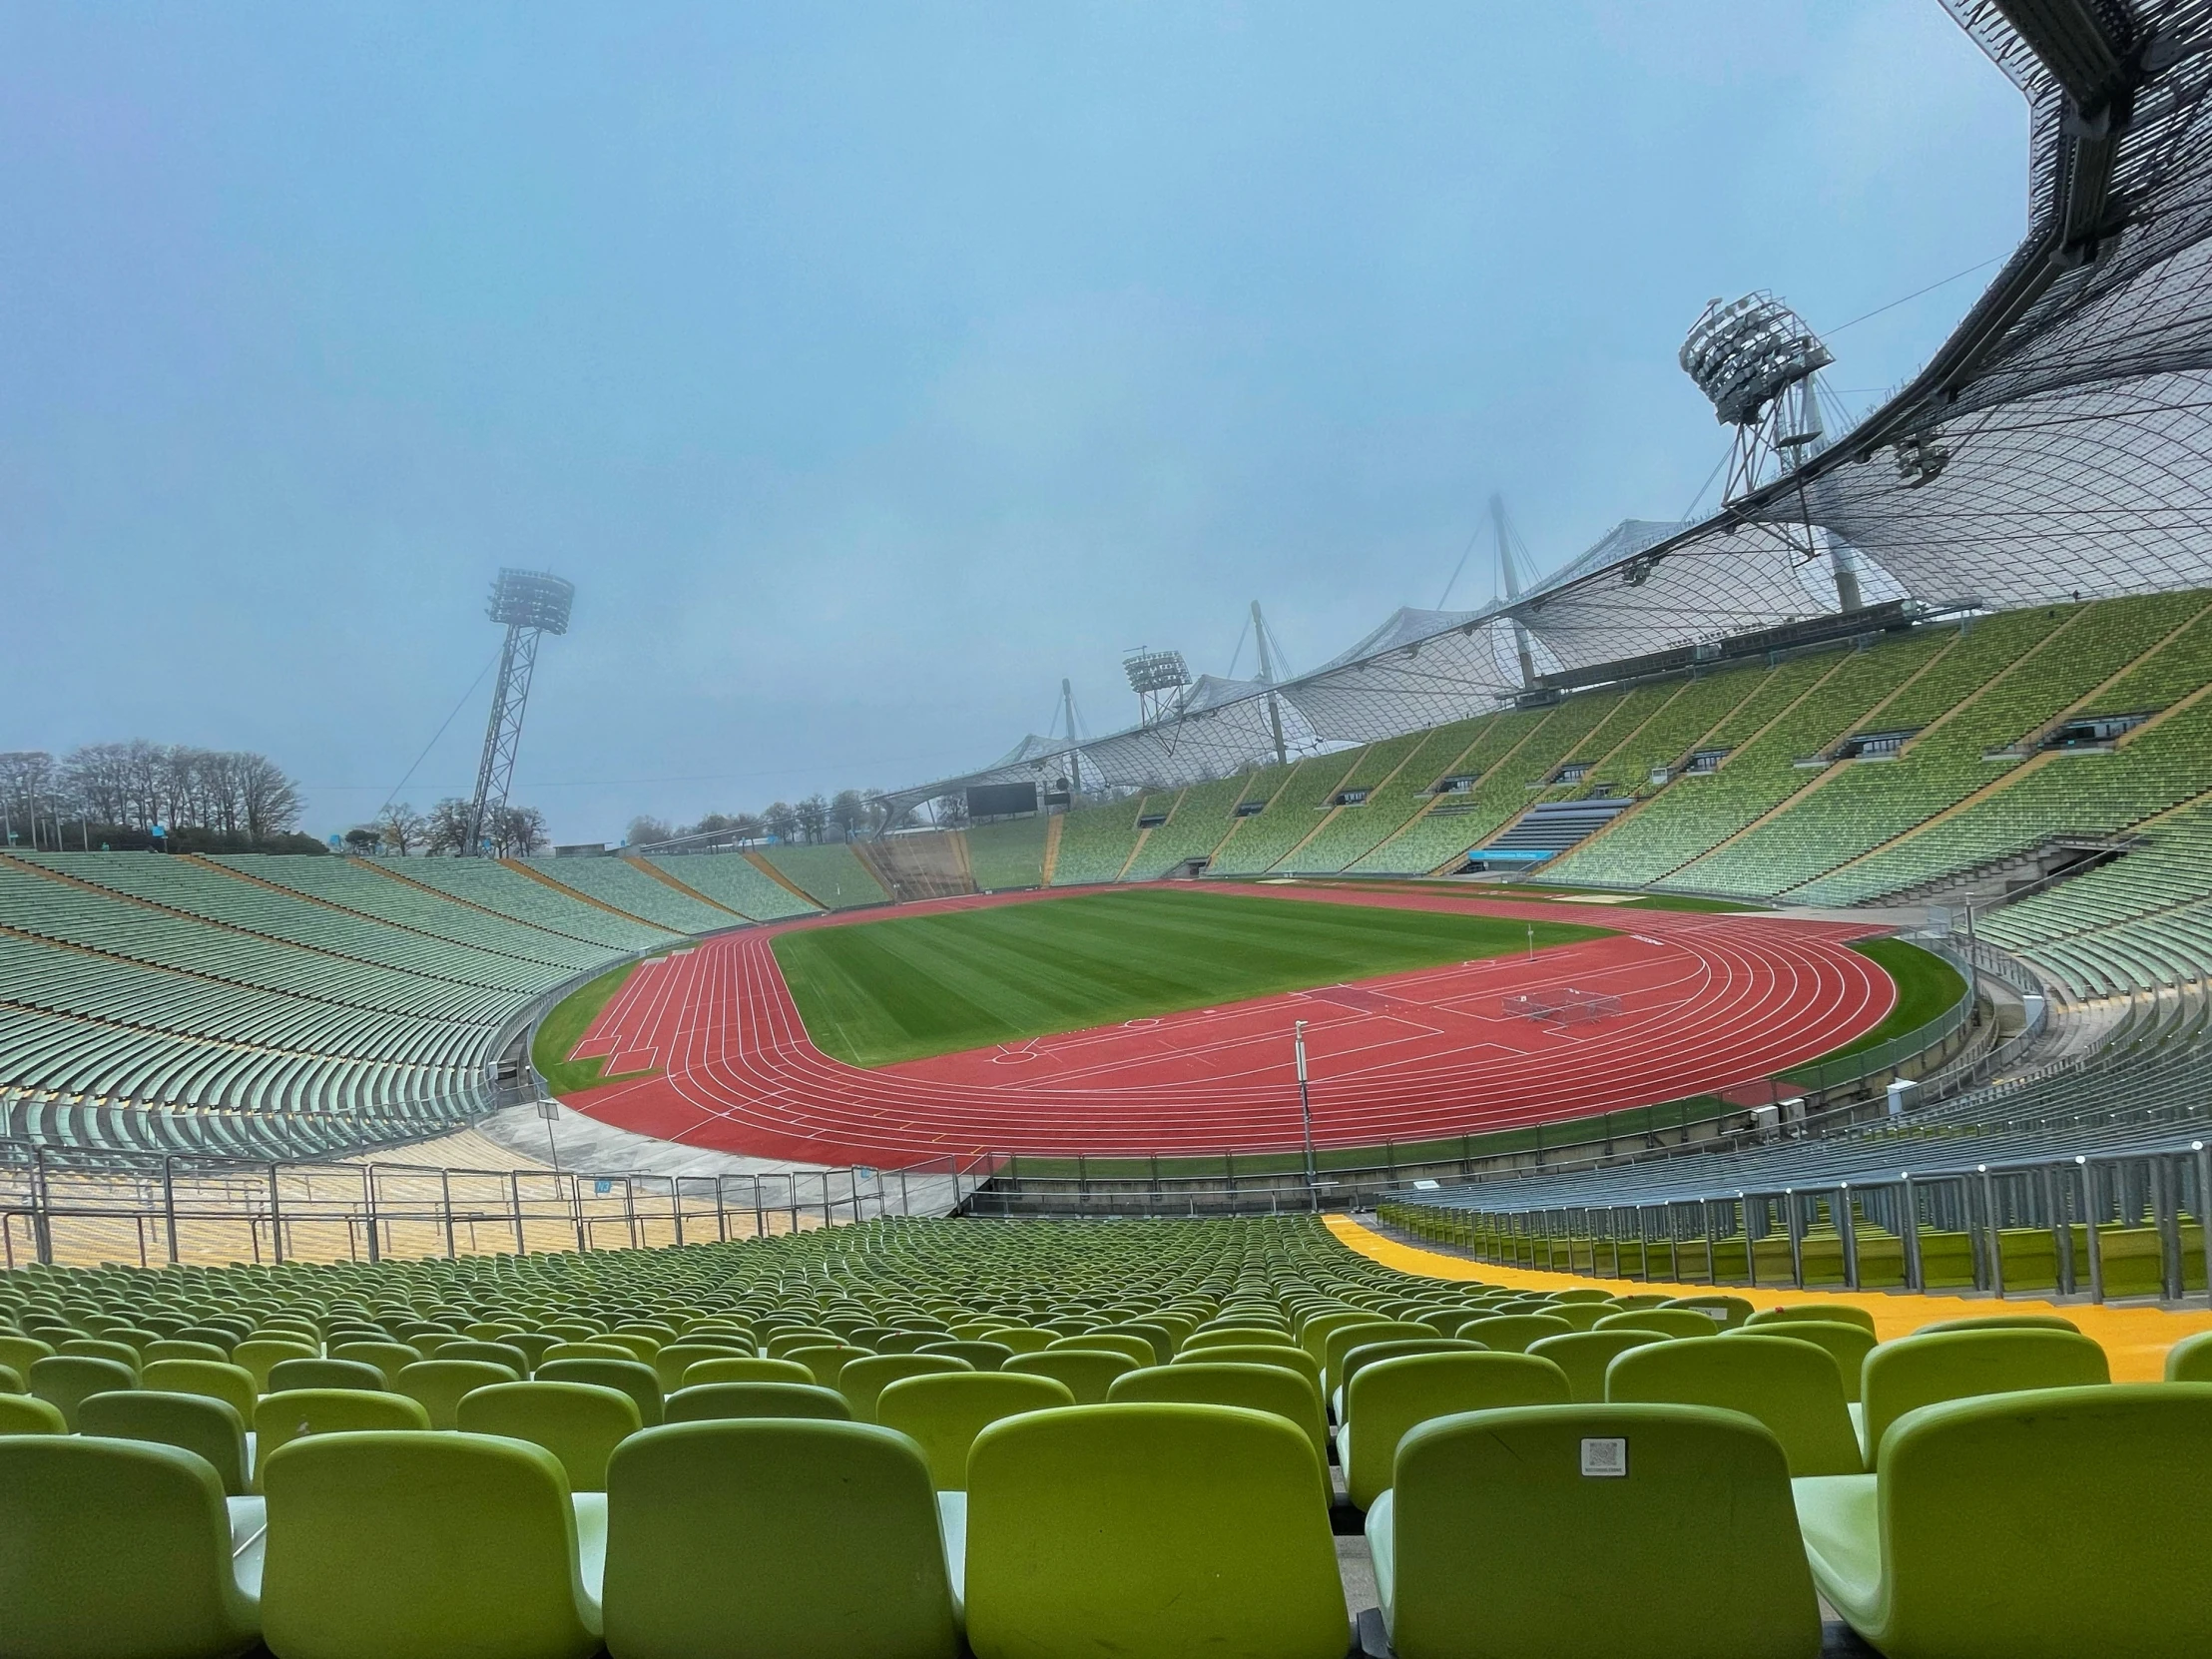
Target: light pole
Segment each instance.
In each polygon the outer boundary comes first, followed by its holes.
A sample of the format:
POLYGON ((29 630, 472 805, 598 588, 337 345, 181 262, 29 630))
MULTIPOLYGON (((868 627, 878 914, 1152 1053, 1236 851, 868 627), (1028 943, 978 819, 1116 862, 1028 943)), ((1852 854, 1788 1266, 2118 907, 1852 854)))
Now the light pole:
POLYGON ((1294 1049, 1302 1117, 1305 1169, 1311 1199, 1315 1210, 1319 1209, 1318 1174, 1314 1139, 1305 1033, 1307 1021, 1299 1020, 1294 1023, 1294 1049))

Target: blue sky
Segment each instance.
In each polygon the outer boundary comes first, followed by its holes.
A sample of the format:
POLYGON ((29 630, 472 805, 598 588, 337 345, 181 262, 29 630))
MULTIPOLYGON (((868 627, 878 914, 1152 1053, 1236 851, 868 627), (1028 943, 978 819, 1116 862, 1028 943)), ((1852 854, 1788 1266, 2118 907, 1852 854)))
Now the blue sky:
MULTIPOLYGON (((1620 4, 1029 4, 0 7, 0 523, 11 592, 0 749, 134 737, 266 750, 306 784, 315 834, 372 813, 497 648, 481 597, 500 564, 553 568, 579 584, 574 632, 545 648, 515 786, 565 839, 615 838, 637 811, 680 820, 842 787, 894 786, 984 762, 1048 719, 1064 673, 1095 731, 1133 715, 1117 658, 1141 642, 1221 672, 1257 597, 1298 667, 1333 655, 1400 603, 1433 604, 1494 489, 1547 569, 1626 516, 1676 517, 1719 457, 1723 435, 1673 354, 1705 299, 1768 286, 1826 330, 2011 248, 2024 226, 2025 108, 1934 1, 1630 0, 1620 4)), ((1831 383, 1855 409, 1907 374, 1970 301, 1986 271, 1837 332, 1831 383)), ((469 787, 488 694, 479 686, 404 792, 419 805, 469 787)), ((1485 597, 1487 569, 1462 577, 1455 601, 1485 597)))

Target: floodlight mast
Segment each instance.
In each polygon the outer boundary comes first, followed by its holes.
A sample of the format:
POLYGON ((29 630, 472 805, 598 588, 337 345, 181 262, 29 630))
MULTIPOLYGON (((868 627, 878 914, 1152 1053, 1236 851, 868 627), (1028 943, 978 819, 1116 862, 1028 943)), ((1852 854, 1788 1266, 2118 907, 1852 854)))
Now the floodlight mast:
POLYGON ((568 630, 575 585, 548 573, 506 568, 499 572, 486 606, 488 619, 507 625, 499 669, 462 855, 479 855, 488 849, 487 826, 493 825, 506 808, 539 641, 544 634, 563 635, 568 630))
POLYGON ((1176 710, 1182 690, 1192 684, 1188 669, 1180 652, 1169 650, 1155 651, 1140 647, 1125 654, 1123 664, 1131 689, 1138 695, 1140 706, 1140 725, 1152 725, 1171 716, 1176 710))
MULTIPOLYGON (((1756 291, 1729 303, 1713 298, 1688 331, 1678 361, 1714 405, 1718 421, 1735 428, 1722 499, 1733 501, 1782 476, 1826 446, 1818 398, 1818 372, 1834 362, 1833 354, 1795 311, 1770 293, 1756 291)), ((1802 514, 1803 554, 1808 560, 1828 552, 1841 612, 1864 608, 1855 551, 1812 524, 1809 509, 1802 514)))

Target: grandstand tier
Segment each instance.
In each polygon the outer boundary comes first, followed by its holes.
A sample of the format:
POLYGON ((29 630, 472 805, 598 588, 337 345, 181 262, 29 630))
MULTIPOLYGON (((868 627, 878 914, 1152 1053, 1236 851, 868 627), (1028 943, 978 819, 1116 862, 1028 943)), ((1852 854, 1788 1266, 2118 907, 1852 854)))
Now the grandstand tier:
POLYGON ((779 878, 820 906, 832 910, 890 902, 891 895, 848 844, 837 843, 827 845, 777 845, 747 856, 755 857, 772 879, 779 878))

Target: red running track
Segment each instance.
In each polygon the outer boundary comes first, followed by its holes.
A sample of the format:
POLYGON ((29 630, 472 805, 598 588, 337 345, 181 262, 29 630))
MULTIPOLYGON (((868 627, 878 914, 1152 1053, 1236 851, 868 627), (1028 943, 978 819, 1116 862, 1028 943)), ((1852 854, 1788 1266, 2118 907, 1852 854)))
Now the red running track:
MULTIPOLYGON (((769 944, 787 926, 848 925, 882 916, 823 917, 729 933, 640 968, 579 1041, 575 1056, 610 1055, 607 1074, 658 1067, 658 1074, 570 1095, 567 1104, 624 1129, 719 1150, 810 1161, 899 1164, 983 1153, 1134 1154, 1272 1150, 1300 1145, 1301 1125, 1290 1038, 1293 1020, 1307 1020, 1316 1141, 1329 1147, 1418 1141, 1571 1118, 1741 1087, 1839 1047, 1880 1023, 1896 997, 1888 975, 1845 944, 1875 929, 1749 913, 1711 914, 1395 892, 1209 884, 1209 890, 1547 920, 1574 918, 1620 929, 1611 937, 1181 1013, 864 1070, 835 1061, 813 1046, 769 944), (1568 988, 1620 998, 1620 1015, 1569 1027, 1504 1014, 1504 998, 1533 989, 1568 988)), ((1051 900, 1046 893, 941 900, 904 911, 1051 900)))

